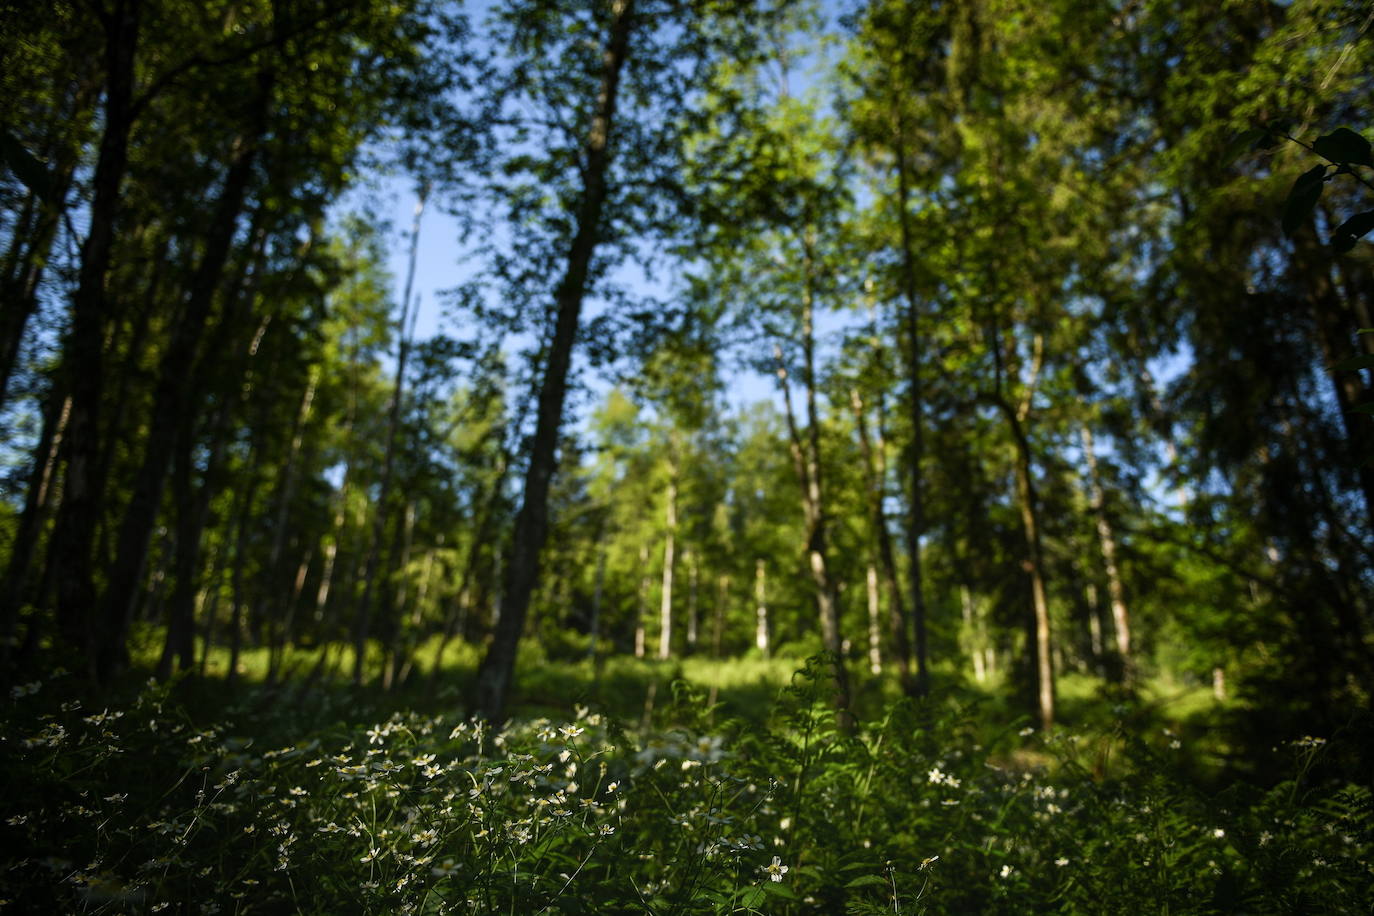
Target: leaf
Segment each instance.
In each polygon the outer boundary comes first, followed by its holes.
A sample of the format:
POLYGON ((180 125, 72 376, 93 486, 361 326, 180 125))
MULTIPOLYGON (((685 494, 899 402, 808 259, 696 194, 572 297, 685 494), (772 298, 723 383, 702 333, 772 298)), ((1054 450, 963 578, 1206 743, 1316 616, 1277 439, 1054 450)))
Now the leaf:
POLYGON ((740 898, 740 904, 747 909, 757 909, 765 900, 767 893, 760 886, 755 885, 744 891, 740 898))
POLYGON ((1364 354, 1342 360, 1331 366, 1332 371, 1353 371, 1363 369, 1374 369, 1374 354, 1364 354))
POLYGON ((1371 144, 1369 140, 1349 128, 1341 127, 1331 133, 1318 138, 1312 146, 1315 152, 1333 162, 1344 165, 1355 164, 1374 167, 1374 157, 1371 153, 1371 144))
POLYGON ((1293 126, 1289 120, 1276 120, 1265 124, 1265 136, 1255 144, 1257 148, 1263 150, 1269 150, 1275 148, 1287 137, 1293 126))
POLYGON ((1228 146, 1223 156, 1223 164, 1230 165, 1242 156, 1256 148, 1260 142, 1269 136, 1269 132, 1262 128, 1251 128, 1235 136, 1228 146))
POLYGON ((797 896, 795 892, 784 883, 774 882, 768 881, 761 886, 766 894, 775 897, 790 900, 796 900, 797 896))
POLYGON ((0 159, 21 182, 33 193, 47 203, 55 203, 53 191, 47 172, 43 164, 36 158, 11 134, 6 130, 0 128, 0 159))
POLYGON ((1325 180, 1327 165, 1318 165, 1303 173, 1294 183, 1285 202, 1282 220, 1282 228, 1285 235, 1291 237, 1310 215, 1320 197, 1325 180))
POLYGON ((864 875, 845 884, 845 889, 852 889, 869 886, 882 886, 886 888, 888 885, 888 881, 875 875, 864 875))
POLYGON ((1338 253, 1345 253, 1352 249, 1360 237, 1374 229, 1374 209, 1355 214, 1343 222, 1333 233, 1331 240, 1332 247, 1338 253))

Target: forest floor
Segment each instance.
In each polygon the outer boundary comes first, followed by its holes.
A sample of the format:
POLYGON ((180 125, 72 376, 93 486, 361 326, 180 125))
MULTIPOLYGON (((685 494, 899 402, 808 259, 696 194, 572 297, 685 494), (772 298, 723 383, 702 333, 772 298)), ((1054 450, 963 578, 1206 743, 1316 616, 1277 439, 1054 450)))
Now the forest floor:
POLYGON ((303 680, 319 653, 290 654, 279 663, 297 679, 269 687, 266 653, 245 652, 237 685, 221 680, 227 659, 211 656, 206 678, 117 689, 95 710, 69 674, 16 686, 4 708, 0 896, 14 912, 592 913, 1245 912, 1365 911, 1374 894, 1374 808, 1368 786, 1345 775, 1364 752, 1351 736, 1309 736, 1257 751, 1237 744, 1230 724, 1242 706, 1216 700, 1206 686, 1148 681, 1131 694, 1081 674, 1060 680, 1062 723, 1044 734, 992 689, 961 683, 920 702, 900 698, 890 678, 856 678, 856 727, 841 727, 830 705, 830 667, 823 659, 548 660, 537 648, 524 655, 514 717, 501 732, 462 718, 461 699, 478 656, 474 647, 454 647, 438 669, 393 692, 303 680))

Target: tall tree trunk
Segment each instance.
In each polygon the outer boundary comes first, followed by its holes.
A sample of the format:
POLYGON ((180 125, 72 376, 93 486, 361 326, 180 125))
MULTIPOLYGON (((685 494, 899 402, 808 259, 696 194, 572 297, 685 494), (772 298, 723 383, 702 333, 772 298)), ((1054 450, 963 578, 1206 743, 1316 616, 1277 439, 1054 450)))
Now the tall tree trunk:
POLYGON ((975 606, 969 586, 965 583, 960 583, 961 613, 967 640, 968 652, 973 667, 975 682, 984 683, 988 673, 984 651, 985 641, 979 612, 975 606))
POLYGON ((1050 619, 1038 500, 1033 478, 1032 450, 1025 426, 1029 416, 1043 358, 1043 338, 1037 335, 1034 340, 1031 372, 1018 403, 1013 404, 1005 393, 1002 342, 997 320, 995 315, 991 322, 989 343, 994 359, 994 403, 1007 420, 1015 451, 1014 472, 1018 509, 1021 520, 1026 552, 1025 569, 1030 579, 1032 616, 1029 628, 1034 649, 1035 703, 1040 727, 1047 730, 1053 725, 1055 710, 1055 690, 1050 619))
POLYGON ((583 191, 576 216, 576 229, 564 275, 556 293, 557 316, 539 396, 536 425, 501 603, 500 617, 490 646, 478 672, 473 703, 477 712, 494 722, 503 719, 513 677, 520 638, 539 571, 540 556, 547 534, 548 492, 556 464, 557 445, 573 349, 592 256, 597 245, 611 152, 610 136, 614 126, 617 95, 622 69, 628 55, 635 0, 613 0, 608 40, 603 55, 601 83, 592 124, 583 149, 583 191))
POLYGON ((593 663, 594 669, 598 660, 598 651, 601 611, 604 593, 604 586, 607 552, 604 545, 598 545, 597 567, 589 628, 589 636, 588 659, 593 663))
POLYGON ((712 658, 717 659, 721 657, 724 629, 724 622, 730 587, 730 575, 721 575, 717 582, 717 590, 715 606, 713 610, 712 643, 712 658))
POLYGON ((827 518, 821 467, 820 434, 814 352, 815 273, 812 230, 809 225, 803 232, 804 261, 800 336, 804 400, 808 428, 805 437, 799 432, 781 349, 775 347, 778 378, 783 397, 793 463, 801 485, 806 532, 806 551, 808 566, 814 586, 823 646, 835 659, 835 704, 838 722, 847 729, 851 724, 849 684, 839 620, 836 584, 830 570, 827 541, 827 518))
MULTIPOLYGON (((1297 282, 1308 290, 1308 299, 1315 323, 1320 347, 1328 366, 1371 350, 1370 335, 1356 335, 1357 328, 1369 326, 1360 321, 1369 317, 1367 304, 1362 296, 1343 296, 1331 273, 1328 255, 1312 231, 1306 230, 1299 234, 1295 250, 1295 262, 1302 274, 1297 282), (1366 338, 1362 349, 1359 339, 1366 338)), ((1364 524, 1355 526, 1356 530, 1368 530, 1374 523, 1374 419, 1353 409, 1358 405, 1374 401, 1374 389, 1364 383, 1364 373, 1357 371, 1337 371, 1328 368, 1327 373, 1349 447, 1349 456, 1363 500, 1365 513, 1364 524)))
POLYGON ((1130 619, 1116 557, 1116 543, 1113 530, 1106 512, 1104 494, 1099 475, 1092 432, 1085 423, 1080 428, 1082 442, 1088 473, 1092 508, 1095 518, 1100 550, 1107 578, 1109 603, 1111 608, 1120 675, 1128 684, 1133 678, 1133 657, 1131 653, 1131 638, 1130 619))
MULTIPOLYGON (((184 672, 195 668, 194 648, 197 605, 204 604, 204 590, 199 584, 197 576, 203 531, 208 521, 210 503, 224 485, 223 456, 230 437, 234 403, 243 397, 245 379, 251 379, 250 363, 265 327, 265 320, 251 336, 254 326, 246 320, 258 285, 246 283, 250 272, 256 279, 266 256, 265 207, 256 207, 249 235, 251 249, 238 266, 225 297, 225 304, 194 376, 203 380, 214 374, 226 351, 237 354, 231 366, 221 373, 218 407, 208 425, 209 453, 199 489, 193 488, 192 479, 196 440, 190 416, 202 408, 193 405, 188 411, 188 421, 179 425, 172 472, 173 497, 176 508, 176 557, 174 563, 175 586, 168 605, 164 648, 158 664, 157 677, 166 679, 175 666, 184 672)), ((204 404, 206 390, 195 392, 204 404)))
POLYGON ((425 604, 433 583, 436 549, 443 547, 444 537, 442 533, 437 536, 437 547, 426 551, 424 565, 421 573, 420 582, 408 623, 409 636, 405 640, 402 657, 399 662, 397 673, 394 680, 396 685, 406 685, 416 664, 416 654, 421 636, 421 628, 423 624, 425 604))
POLYGON ((881 611, 877 569, 875 563, 870 559, 866 566, 866 582, 868 617, 868 650, 870 673, 876 676, 881 674, 883 664, 881 644, 881 611))
POLYGON ((372 603, 379 573, 381 547, 387 521, 404 389, 404 374, 411 344, 409 315, 413 305, 411 296, 418 251, 418 242, 421 220, 428 193, 428 186, 421 186, 413 216, 408 272, 398 325, 399 342, 397 362, 390 405, 381 479, 368 544, 362 595, 355 617, 353 682, 356 686, 362 684, 367 642, 372 632, 372 603))
POLYGON ((248 479, 241 490, 236 518, 236 533, 231 577, 232 593, 232 606, 230 628, 230 655, 226 679, 230 685, 236 684, 238 677, 243 635, 243 612, 247 600, 244 587, 244 572, 249 546, 249 526, 252 513, 252 505, 256 494, 260 451, 254 443, 254 453, 249 465, 248 479))
POLYGON ((211 452, 202 486, 198 494, 192 484, 194 440, 189 425, 185 427, 175 455, 172 476, 173 496, 176 508, 175 553, 173 574, 175 582, 168 608, 164 646, 157 668, 157 677, 164 680, 172 674, 174 666, 184 671, 194 666, 194 602, 198 587, 196 576, 202 531, 207 518, 212 479, 220 459, 223 437, 217 435, 221 424, 217 421, 213 425, 211 452))
POLYGON ((770 658, 770 628, 767 601, 766 578, 766 568, 764 559, 758 558, 756 562, 754 595, 756 611, 755 644, 764 659, 770 658))
POLYGON ((98 680, 93 650, 95 590, 92 568, 94 537, 104 509, 104 487, 97 468, 102 448, 100 415, 104 393, 104 341, 106 325, 117 317, 105 292, 121 199, 121 185, 127 169, 128 147, 133 120, 134 59, 139 40, 142 0, 117 0, 102 18, 104 33, 105 86, 104 129, 92 181, 93 194, 88 233, 82 246, 77 284, 63 362, 72 403, 68 421, 64 494, 49 547, 57 586, 56 610, 59 630, 65 639, 87 653, 89 679, 98 680))
POLYGON ((665 514, 665 538, 660 609, 660 635, 658 651, 658 659, 665 660, 671 657, 671 645, 673 622, 672 606, 675 542, 677 522, 677 466, 675 461, 670 458, 670 473, 665 514))
POLYGON ((636 624, 634 636, 634 654, 636 658, 644 658, 646 654, 646 618, 648 610, 648 596, 650 585, 648 573, 648 564, 649 554, 647 544, 640 544, 639 563, 641 574, 637 595, 636 612, 636 624))
POLYGON ((384 608, 380 633, 382 639, 385 660, 381 688, 388 691, 395 686, 402 654, 405 654, 402 642, 405 630, 400 616, 408 599, 408 580, 404 573, 410 562, 416 513, 415 503, 412 499, 407 503, 402 522, 394 534, 392 546, 388 552, 387 579, 396 582, 396 592, 384 608))
POLYGON ((0 672, 7 671, 18 636, 17 629, 20 612, 25 603, 35 551, 51 505, 50 499, 64 432, 71 408, 71 398, 55 385, 49 392, 43 415, 43 422, 22 510, 16 528, 0 593, 0 672))
MULTIPOLYGON (((876 445, 870 440, 865 417, 865 405, 857 389, 851 389, 851 402, 864 459, 869 504, 870 522, 889 597, 888 627, 903 689, 909 695, 917 694, 919 689, 911 674, 911 647, 905 603, 897 578, 895 554, 884 508, 884 481, 886 477, 881 434, 876 445)), ((883 408, 879 401, 879 417, 883 408)))
POLYGON ((919 321, 920 301, 917 287, 909 209, 909 177, 905 146, 905 129, 903 109, 899 103, 896 107, 898 116, 897 133, 894 149, 898 173, 898 210, 902 249, 902 283, 906 304, 905 321, 908 351, 909 409, 913 433, 908 464, 910 475, 910 493, 908 527, 908 559, 916 660, 916 691, 923 696, 929 691, 928 643, 921 546, 926 527, 922 465, 924 458, 924 398, 921 369, 922 346, 919 321))
MULTIPOLYGON (((277 491, 271 542, 265 572, 268 580, 275 587, 279 583, 281 559, 285 549, 290 505, 294 495, 298 473, 298 461, 319 378, 319 366, 311 368, 292 428, 292 435, 277 491)), ((270 646, 268 683, 275 683, 280 667, 281 651, 289 637, 289 626, 284 623, 270 646)), ((260 618, 264 612, 264 603, 267 599, 267 590, 263 590, 258 599, 254 616, 260 618)), ((285 615, 291 615, 294 601, 289 605, 285 615)))
POLYGON ((201 340, 224 270, 243 208, 272 93, 273 76, 266 72, 259 77, 252 127, 241 137, 208 229, 205 250, 189 287, 185 309, 176 322, 161 361, 143 456, 120 528, 116 561, 111 570, 103 602, 96 668, 102 682, 120 673, 129 663, 125 644, 131 620, 132 601, 146 561, 150 538, 160 507, 170 456, 174 449, 178 429, 190 422, 191 388, 188 379, 201 347, 201 340))
POLYGON ((689 592, 688 597, 686 641, 688 654, 695 651, 699 636, 699 572, 697 558, 695 552, 689 549, 684 552, 689 572, 689 592))

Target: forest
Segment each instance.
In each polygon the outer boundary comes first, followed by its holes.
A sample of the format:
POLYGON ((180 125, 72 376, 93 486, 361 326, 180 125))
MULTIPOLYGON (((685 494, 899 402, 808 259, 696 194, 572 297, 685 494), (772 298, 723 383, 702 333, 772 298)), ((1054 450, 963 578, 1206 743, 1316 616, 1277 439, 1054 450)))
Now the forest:
POLYGON ((0 687, 0 908, 21 913, 1368 913, 1374 887, 1374 228, 1374 10, 1358 0, 11 0, 0 5, 0 687))

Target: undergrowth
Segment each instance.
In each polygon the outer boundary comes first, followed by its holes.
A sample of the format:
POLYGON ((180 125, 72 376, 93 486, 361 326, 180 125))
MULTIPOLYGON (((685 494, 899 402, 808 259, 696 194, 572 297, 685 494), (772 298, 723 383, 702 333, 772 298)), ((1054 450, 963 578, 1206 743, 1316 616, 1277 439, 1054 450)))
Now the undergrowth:
POLYGON ((195 725, 164 685, 150 685, 127 703, 98 709, 80 703, 67 676, 15 687, 3 715, 0 898, 14 912, 167 913, 1015 913, 1268 912, 1365 911, 1373 896, 1371 795, 1366 787, 1324 779, 1321 761, 1338 743, 1311 736, 1274 749, 1286 759, 1289 778, 1269 788, 1235 783, 1219 793, 1202 792, 1172 758, 1185 750, 1177 735, 1141 735, 1118 727, 1040 735, 1014 725, 996 733, 977 726, 979 711, 898 700, 852 730, 838 726, 830 702, 828 661, 815 657, 783 689, 765 724, 725 718, 685 681, 672 685, 673 730, 639 733, 584 707, 569 721, 527 720, 496 730, 483 723, 399 710, 377 721, 353 722, 346 709, 245 705, 210 726, 195 725))

